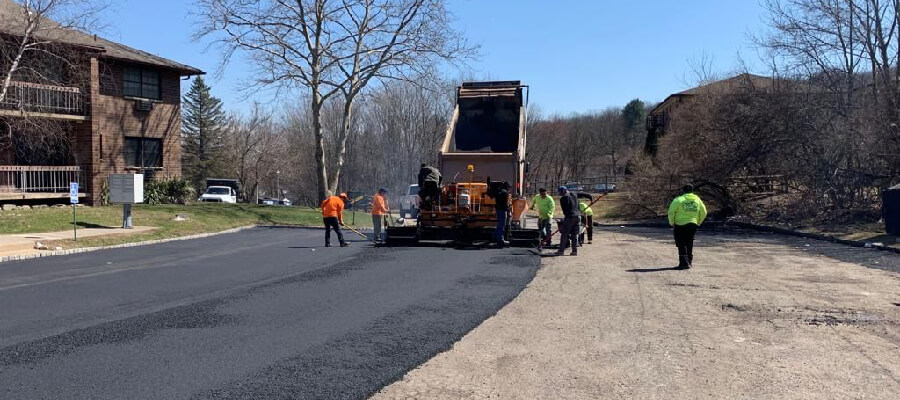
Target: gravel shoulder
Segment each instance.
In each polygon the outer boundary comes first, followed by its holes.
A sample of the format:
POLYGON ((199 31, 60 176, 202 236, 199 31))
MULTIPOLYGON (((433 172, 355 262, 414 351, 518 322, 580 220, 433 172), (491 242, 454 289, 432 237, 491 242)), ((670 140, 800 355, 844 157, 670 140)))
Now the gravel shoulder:
POLYGON ((784 236, 740 231, 700 231, 694 269, 686 271, 669 270, 676 260, 668 229, 632 228, 603 231, 578 257, 547 258, 537 276, 517 298, 453 346, 373 396, 377 399, 412 398, 473 398, 780 399, 891 399, 900 391, 900 255, 784 236))

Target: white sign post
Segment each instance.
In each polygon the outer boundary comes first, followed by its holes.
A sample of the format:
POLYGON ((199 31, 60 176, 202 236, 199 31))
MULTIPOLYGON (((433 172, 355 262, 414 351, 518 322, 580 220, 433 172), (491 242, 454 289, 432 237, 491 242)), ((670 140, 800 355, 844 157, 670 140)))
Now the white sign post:
POLYGON ((143 174, 110 174, 108 179, 109 193, 109 200, 111 204, 123 204, 123 228, 129 229, 132 228, 132 205, 136 203, 143 203, 143 174))
POLYGON ((73 214, 73 237, 74 241, 77 241, 77 220, 76 209, 79 202, 79 184, 76 182, 70 182, 69 189, 69 194, 70 204, 72 204, 73 214))

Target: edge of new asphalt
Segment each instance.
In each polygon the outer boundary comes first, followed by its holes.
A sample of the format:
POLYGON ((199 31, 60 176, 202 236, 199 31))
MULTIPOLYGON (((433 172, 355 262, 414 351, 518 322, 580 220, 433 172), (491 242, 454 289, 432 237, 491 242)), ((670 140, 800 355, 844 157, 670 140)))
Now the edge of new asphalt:
MULTIPOLYGON (((803 232, 774 226, 757 224, 748 222, 738 221, 730 220, 732 221, 713 221, 709 223, 705 223, 703 227, 722 228, 742 228, 761 232, 774 233, 834 243, 853 247, 868 248, 900 254, 900 248, 877 244, 865 241, 842 239, 824 234, 803 232)), ((648 221, 613 223, 603 223, 595 222, 593 226, 602 228, 629 227, 652 228, 669 228, 668 222, 652 221, 648 221)))
MULTIPOLYGON (((112 245, 78 248, 62 250, 45 251, 41 253, 0 257, 0 263, 25 260, 39 258, 59 256, 83 253, 103 250, 142 246, 176 241, 197 239, 219 235, 238 232, 259 227, 268 227, 271 225, 248 225, 217 232, 211 232, 191 235, 171 238, 150 240, 112 245)), ((312 227, 305 227, 297 226, 298 229, 312 227)))
POLYGON ((0 263, 7 262, 27 260, 32 259, 68 255, 105 250, 132 247, 144 246, 175 241, 190 240, 203 238, 225 234, 234 233, 249 229, 260 228, 283 227, 294 229, 322 229, 319 227, 303 226, 253 224, 216 232, 210 232, 177 237, 142 241, 112 245, 89 247, 76 248, 63 250, 52 250, 34 254, 7 256, 0 257, 0 263))

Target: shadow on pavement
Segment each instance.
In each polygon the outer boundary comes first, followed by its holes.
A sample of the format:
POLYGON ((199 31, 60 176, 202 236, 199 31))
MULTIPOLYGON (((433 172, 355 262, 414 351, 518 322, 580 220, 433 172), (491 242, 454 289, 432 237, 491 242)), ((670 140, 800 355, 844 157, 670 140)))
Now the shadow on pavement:
MULTIPOLYGON (((774 233, 762 232, 735 227, 705 226, 698 231, 694 247, 697 258, 702 260, 704 256, 703 249, 712 247, 723 248, 743 249, 753 254, 757 263, 765 264, 773 259, 793 253, 800 254, 804 253, 814 256, 824 256, 838 261, 851 263, 870 268, 900 272, 900 255, 890 252, 850 246, 831 242, 774 233)), ((613 228, 606 231, 634 236, 641 239, 621 239, 628 241, 648 240, 671 244, 671 252, 675 254, 674 241, 668 228, 637 228, 613 228)))
POLYGON ((682 270, 681 268, 675 267, 662 267, 658 268, 649 268, 629 269, 625 272, 642 273, 647 273, 667 271, 673 271, 682 270))

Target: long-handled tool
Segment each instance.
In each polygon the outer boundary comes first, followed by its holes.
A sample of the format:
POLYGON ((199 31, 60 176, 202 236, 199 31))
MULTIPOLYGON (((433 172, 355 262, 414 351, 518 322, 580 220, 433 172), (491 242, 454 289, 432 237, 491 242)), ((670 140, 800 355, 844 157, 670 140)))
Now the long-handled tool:
MULTIPOLYGON (((548 244, 550 244, 552 238, 555 234, 559 232, 558 228, 550 234, 547 238, 541 240, 544 241, 548 244)), ((608 193, 604 193, 592 201, 588 206, 589 207, 593 206, 594 204, 604 197, 608 195, 608 193)))
POLYGON ((373 243, 378 244, 378 242, 370 238, 361 232, 348 225, 344 225, 344 227, 357 234, 367 240, 373 242, 373 243))

